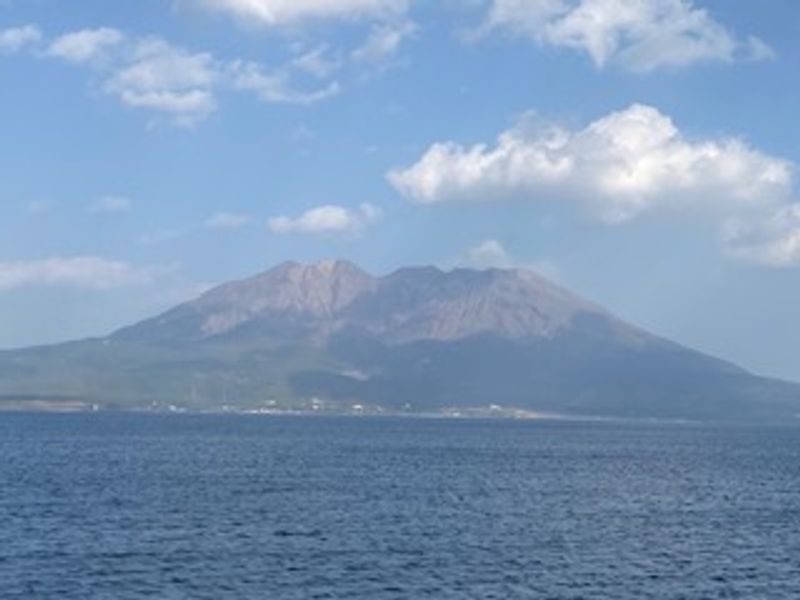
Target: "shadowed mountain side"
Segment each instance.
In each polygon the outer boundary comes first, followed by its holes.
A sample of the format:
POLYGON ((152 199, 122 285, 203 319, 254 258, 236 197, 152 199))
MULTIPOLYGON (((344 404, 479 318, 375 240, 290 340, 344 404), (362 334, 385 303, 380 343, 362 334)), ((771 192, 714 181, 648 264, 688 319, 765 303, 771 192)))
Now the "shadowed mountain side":
POLYGON ((737 420, 792 419, 800 412, 800 386, 756 377, 728 363, 697 353, 628 325, 603 310, 532 273, 519 270, 454 270, 447 273, 431 267, 402 269, 382 278, 371 277, 350 263, 328 261, 308 266, 288 262, 254 278, 228 283, 159 316, 100 339, 0 353, 0 405, 24 407, 88 404, 117 408, 174 407, 192 409, 296 410, 358 410, 402 412, 435 412, 447 409, 497 406, 566 415, 737 420))

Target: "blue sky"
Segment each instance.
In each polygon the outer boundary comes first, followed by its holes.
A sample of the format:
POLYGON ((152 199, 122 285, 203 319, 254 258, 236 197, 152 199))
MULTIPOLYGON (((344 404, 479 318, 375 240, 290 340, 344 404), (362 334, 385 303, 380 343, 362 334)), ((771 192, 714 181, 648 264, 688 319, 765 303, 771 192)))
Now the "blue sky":
POLYGON ((215 283, 256 273, 286 259, 350 258, 376 274, 410 264, 532 267, 650 330, 763 373, 800 380, 800 334, 796 308, 800 290, 800 148, 800 5, 794 0, 740 2, 713 0, 272 0, 75 0, 0 0, 0 348, 101 334, 164 309, 215 283))

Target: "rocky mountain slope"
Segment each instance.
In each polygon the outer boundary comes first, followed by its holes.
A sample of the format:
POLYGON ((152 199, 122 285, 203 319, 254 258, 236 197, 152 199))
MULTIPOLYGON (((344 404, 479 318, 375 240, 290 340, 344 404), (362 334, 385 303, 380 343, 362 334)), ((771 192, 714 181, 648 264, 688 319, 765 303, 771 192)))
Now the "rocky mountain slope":
POLYGON ((624 323, 606 311, 526 270, 440 270, 432 267, 404 268, 384 277, 374 277, 345 261, 325 261, 311 265, 286 263, 250 279, 224 284, 159 316, 95 340, 0 353, 0 403, 16 406, 96 405, 101 407, 140 408, 349 411, 380 412, 531 412, 566 415, 706 419, 793 419, 800 411, 800 386, 756 377, 728 363, 691 351, 624 323))

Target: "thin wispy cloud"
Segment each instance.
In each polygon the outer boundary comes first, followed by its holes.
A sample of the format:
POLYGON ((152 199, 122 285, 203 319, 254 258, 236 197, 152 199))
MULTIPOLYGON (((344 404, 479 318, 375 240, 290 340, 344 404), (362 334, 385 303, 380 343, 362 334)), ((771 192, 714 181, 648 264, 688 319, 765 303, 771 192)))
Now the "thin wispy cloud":
POLYGON ((205 221, 204 226, 209 229, 220 230, 235 230, 240 229, 249 225, 254 221, 250 215, 226 212, 219 212, 211 216, 205 221))
POLYGON ((184 228, 167 228, 149 232, 140 235, 137 239, 137 243, 144 246, 152 246, 174 241, 188 234, 194 228, 186 227, 184 228))
POLYGON ((292 58, 289 64, 299 71, 307 73, 315 77, 322 79, 330 76, 342 67, 342 59, 331 52, 329 48, 325 45, 319 45, 292 58))
POLYGON ((396 54, 403 43, 419 31, 419 27, 412 21, 405 19, 394 22, 378 24, 373 27, 364 43, 353 51, 351 55, 355 61, 370 62, 375 62, 383 60, 396 54))
POLYGON ((722 236, 729 254, 734 257, 751 263, 778 268, 794 267, 800 265, 800 204, 792 204, 763 217, 752 219, 732 219, 725 224, 722 236))
POLYGON ((133 208, 133 202, 128 198, 121 196, 106 196, 93 202, 87 207, 87 211, 91 214, 98 215, 120 215, 130 213, 133 208))
MULTIPOLYGON (((375 62, 386 59, 396 54, 404 42, 420 28, 408 16, 414 0, 178 0, 178 5, 198 7, 215 14, 228 16, 248 28, 261 28, 269 31, 277 29, 296 33, 305 26, 327 22, 350 24, 359 23, 370 27, 364 41, 355 48, 344 53, 355 62, 375 62)), ((314 71, 323 72, 330 66, 330 57, 323 57, 313 52, 299 58, 295 66, 301 67, 304 60, 314 71)), ((341 59, 336 59, 335 66, 341 66, 341 59)))
POLYGON ((323 86, 310 89, 302 89, 292 85, 292 71, 286 68, 281 68, 274 70, 268 70, 258 63, 250 62, 236 61, 229 66, 229 71, 233 87, 238 90, 252 92, 263 101, 269 103, 276 103, 310 105, 318 103, 338 95, 341 91, 341 86, 338 81, 331 81, 323 86))
POLYGON ((191 4, 229 15, 248 24, 256 24, 266 27, 278 27, 291 26, 310 21, 329 20, 390 19, 404 13, 410 4, 410 0, 183 0, 183 4, 191 4))
POLYGON ((117 29, 102 27, 103 28, 81 30, 65 34, 54 39, 50 44, 47 51, 48 56, 56 57, 77 64, 92 62, 107 56, 109 51, 120 44, 125 40, 125 35, 117 29))
POLYGON ((27 206, 27 210, 30 215, 36 216, 41 215, 47 212, 51 207, 51 203, 43 200, 36 200, 28 202, 27 206))
POLYGON ((7 291, 24 287, 65 286, 100 291, 135 286, 151 285, 162 270, 151 268, 137 267, 126 262, 95 256, 80 256, 76 257, 54 257, 36 260, 0 262, 0 291, 7 291))
POLYGON ((36 44, 42 40, 42 33, 38 27, 34 25, 26 25, 24 26, 4 29, 0 29, 0 54, 5 53, 15 53, 25 48, 36 44))

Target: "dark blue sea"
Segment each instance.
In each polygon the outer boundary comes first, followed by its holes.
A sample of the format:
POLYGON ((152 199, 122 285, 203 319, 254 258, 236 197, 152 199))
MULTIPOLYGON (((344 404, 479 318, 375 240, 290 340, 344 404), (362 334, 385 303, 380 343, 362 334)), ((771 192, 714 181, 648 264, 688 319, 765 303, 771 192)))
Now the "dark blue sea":
POLYGON ((4 599, 331 599, 335 598, 394 599, 800 599, 800 429, 676 425, 455 420, 132 415, 128 414, 24 415, 0 414, 0 597, 4 599))

